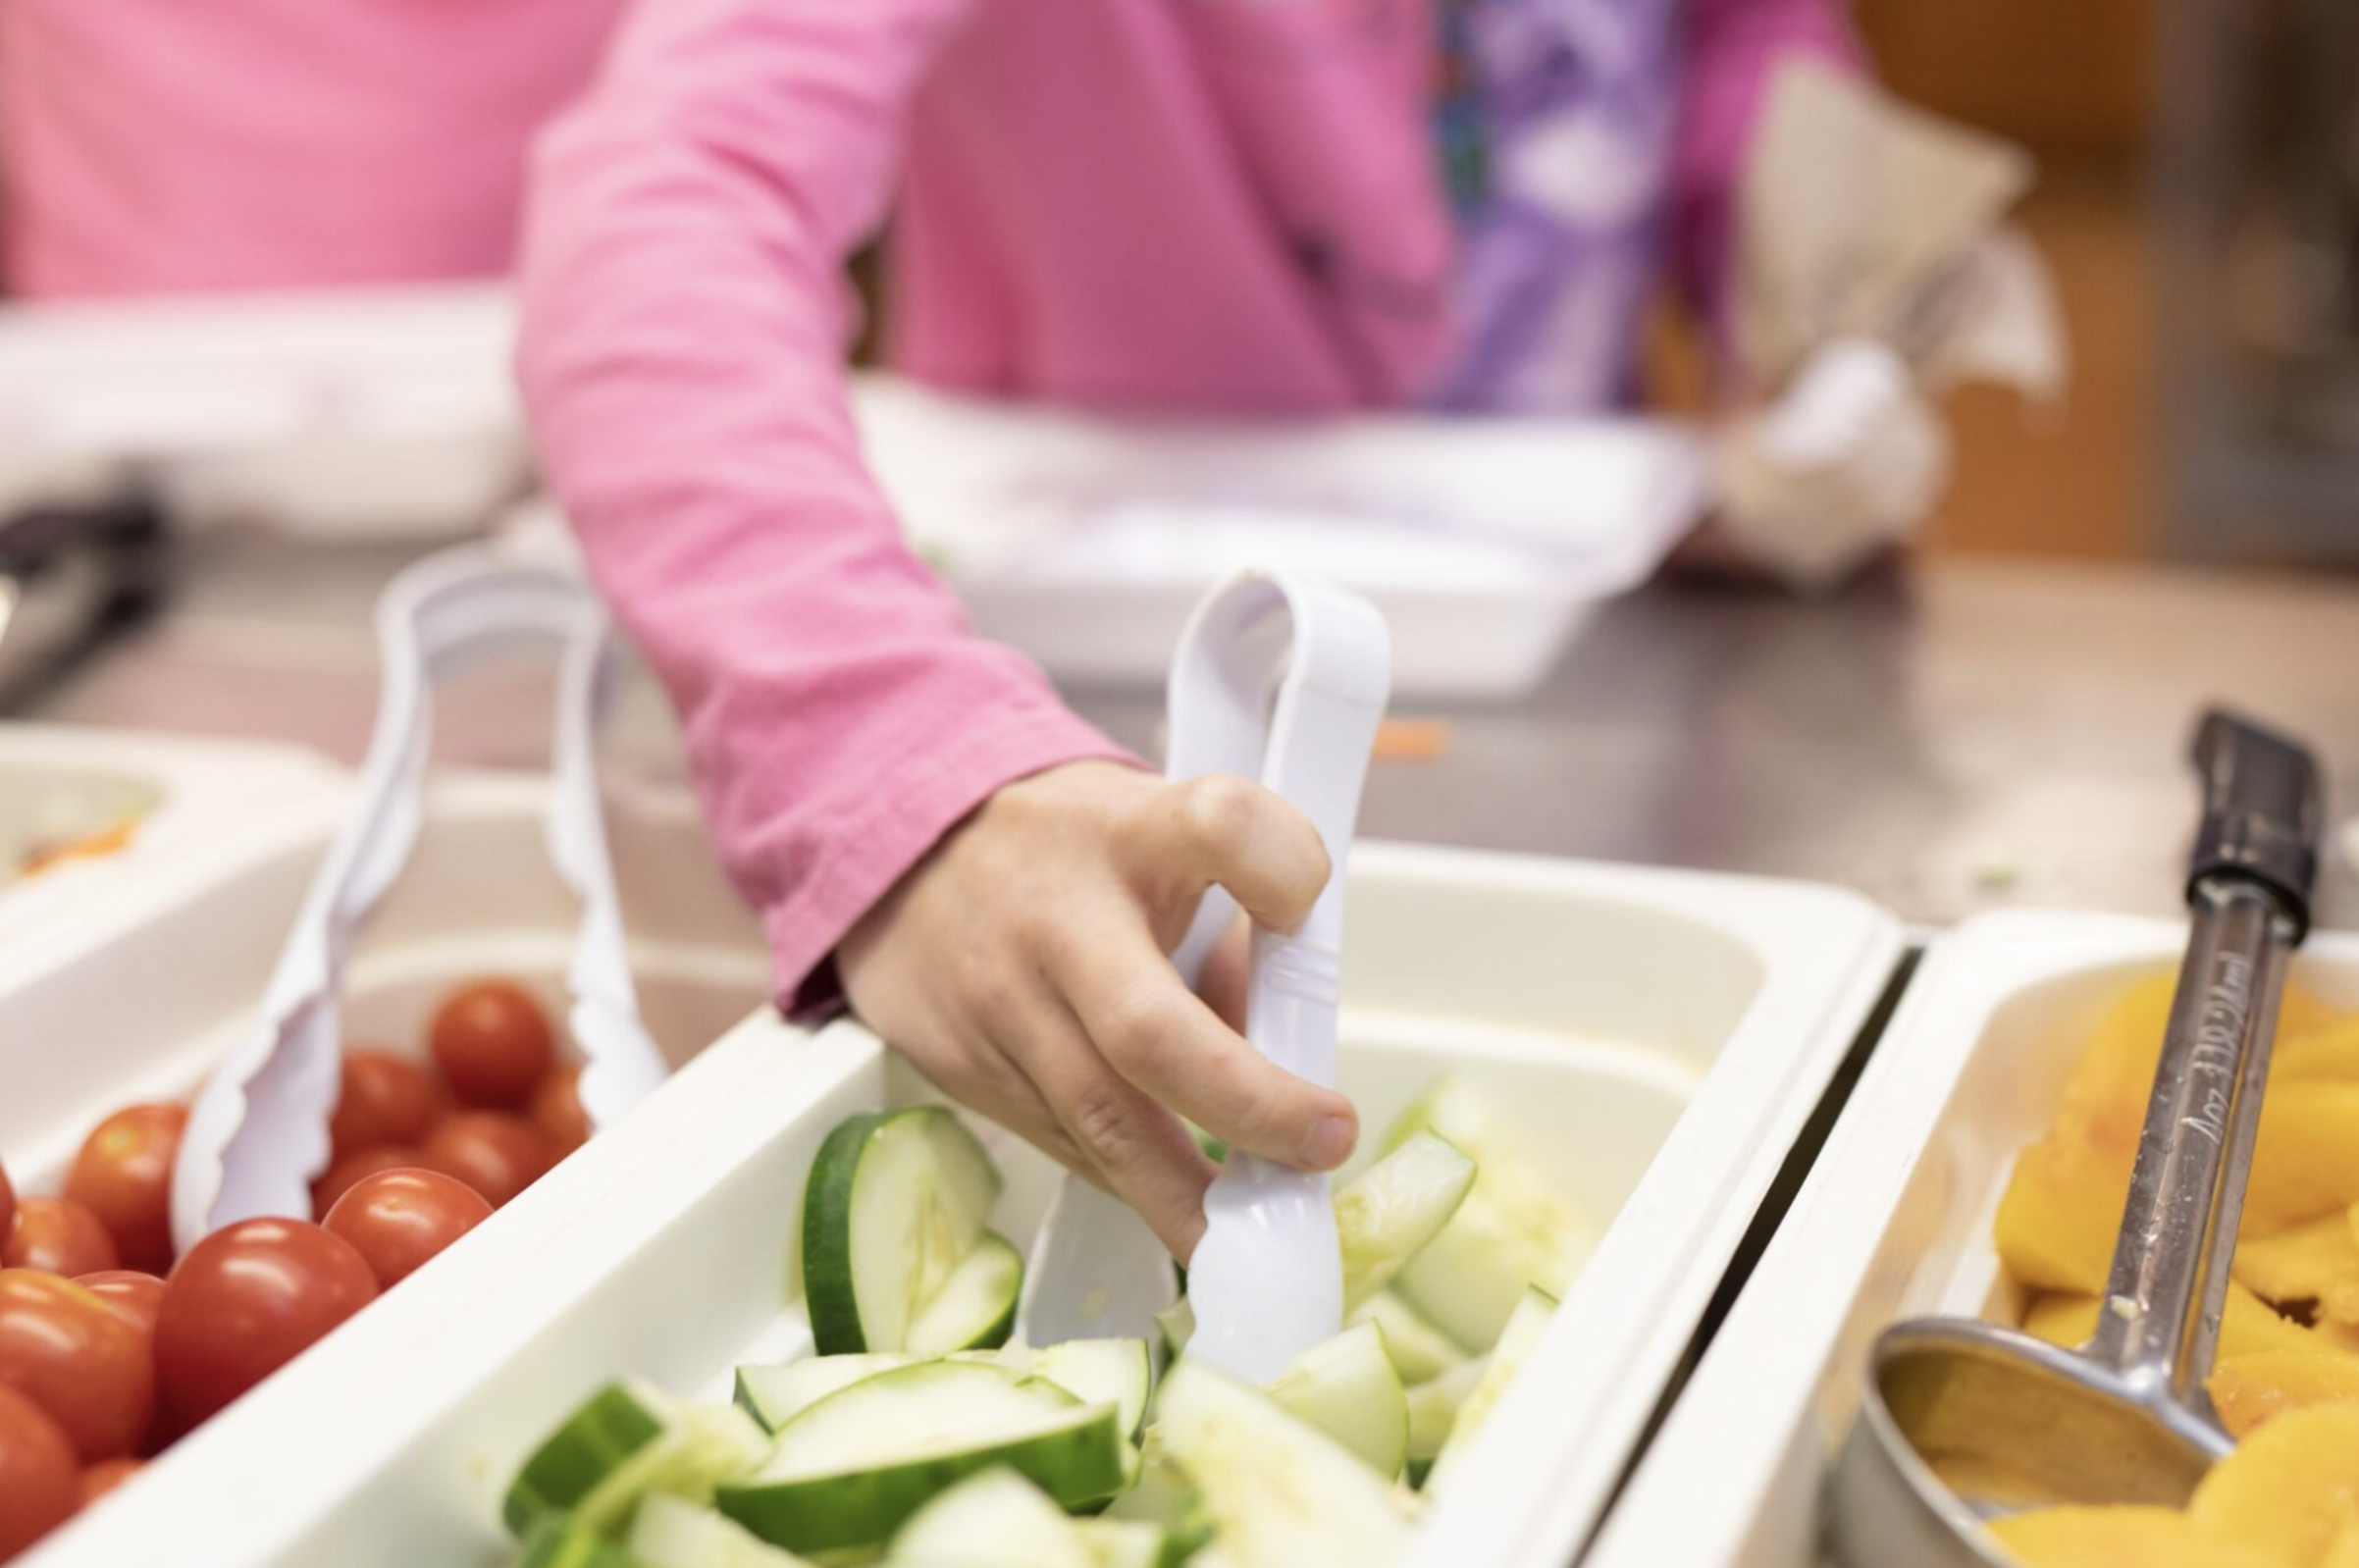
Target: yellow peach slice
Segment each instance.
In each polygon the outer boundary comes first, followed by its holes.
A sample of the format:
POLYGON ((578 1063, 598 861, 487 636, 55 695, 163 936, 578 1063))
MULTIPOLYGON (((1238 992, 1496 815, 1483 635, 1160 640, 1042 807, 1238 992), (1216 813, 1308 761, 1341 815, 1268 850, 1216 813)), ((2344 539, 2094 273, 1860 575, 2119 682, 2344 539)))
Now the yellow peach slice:
POLYGON ((2328 1080, 2359 1082, 2359 1016, 2349 1016, 2294 1035, 2280 1027, 2280 1043, 2272 1071, 2272 1083, 2328 1080))
POLYGON ((2258 1143, 2244 1208, 2243 1229, 2248 1234, 2271 1235, 2330 1215, 2343 1216, 2359 1198, 2359 1082, 2318 1080, 2289 1082, 2273 1087, 2263 1104, 2258 1143))
POLYGON ((2228 1432, 2241 1439, 2270 1420, 2288 1411, 2319 1404, 2359 1403, 2359 1357, 2332 1350, 2271 1350, 2221 1358, 2208 1384, 2215 1408, 2228 1432))
POLYGON ((2315 1301, 2321 1314, 2340 1323, 2359 1323, 2359 1239, 2355 1239, 2348 1211, 2333 1214, 2273 1235, 2240 1234, 2232 1265, 2232 1278, 2265 1301, 2280 1305, 2315 1301))
POLYGON ((2333 1545, 2359 1502, 2359 1404, 2316 1404, 2268 1419, 2202 1479, 2188 1504, 2188 1518, 2219 1536, 2259 1546, 2301 1568, 2311 1568, 2333 1545))
POLYGON ((2066 1506, 2024 1513, 1994 1521, 1987 1529, 2007 1553, 2024 1568, 2294 1568, 2281 1554, 2226 1537, 2176 1509, 2146 1506, 2066 1506))

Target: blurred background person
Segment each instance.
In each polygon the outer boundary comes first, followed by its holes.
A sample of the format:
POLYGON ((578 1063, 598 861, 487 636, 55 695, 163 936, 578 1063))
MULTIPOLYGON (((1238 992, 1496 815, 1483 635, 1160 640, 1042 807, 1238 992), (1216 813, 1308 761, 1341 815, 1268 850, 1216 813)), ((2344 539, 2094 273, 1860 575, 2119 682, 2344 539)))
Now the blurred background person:
POLYGON ((512 260, 528 142, 543 121, 586 84, 623 0, 0 0, 0 292, 26 299, 298 289, 499 277, 512 260))

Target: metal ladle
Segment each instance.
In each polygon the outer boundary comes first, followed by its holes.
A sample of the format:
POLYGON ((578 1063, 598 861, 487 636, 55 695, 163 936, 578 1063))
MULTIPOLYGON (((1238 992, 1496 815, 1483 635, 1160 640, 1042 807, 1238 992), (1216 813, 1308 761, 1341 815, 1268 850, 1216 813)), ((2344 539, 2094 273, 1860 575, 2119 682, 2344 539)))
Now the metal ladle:
POLYGON ((1830 1493, 1830 1529, 1837 1556, 1857 1568, 2002 1568, 2009 1560, 1981 1527, 1994 1517, 2054 1504, 2183 1504, 2210 1466, 2232 1447, 2203 1388, 2215 1356, 2287 959, 2306 934, 2324 811, 2317 766, 2302 746, 2217 709, 2204 715, 2193 748, 2205 798, 2186 892, 2193 917, 2095 1334, 2083 1350, 2065 1350, 2010 1328, 1969 1320, 1920 1319, 1891 1326, 1875 1342, 1861 1408, 1837 1462, 1830 1493))

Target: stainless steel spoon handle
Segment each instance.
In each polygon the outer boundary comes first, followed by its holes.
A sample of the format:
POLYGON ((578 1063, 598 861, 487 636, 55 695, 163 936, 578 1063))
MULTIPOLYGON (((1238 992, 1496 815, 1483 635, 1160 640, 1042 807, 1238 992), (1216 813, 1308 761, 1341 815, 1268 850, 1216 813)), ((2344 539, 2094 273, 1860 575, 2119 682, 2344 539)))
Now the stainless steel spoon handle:
POLYGON ((2171 1011, 2091 1355, 2148 1397, 2164 1395, 2197 1411, 2209 1411, 2201 1384, 2211 1368, 2268 1071, 2285 957, 2305 934, 2323 809, 2315 764, 2302 747, 2217 709, 2199 725, 2192 754, 2204 787, 2204 810, 2190 861, 2191 936, 2171 1011))
POLYGON ((2181 968, 2091 1354, 2147 1394, 2162 1393, 2203 1409, 2201 1384, 2211 1365, 2267 1072, 2280 972, 2291 932, 2276 893, 2247 880, 2208 880, 2196 889, 2189 951, 2181 968))

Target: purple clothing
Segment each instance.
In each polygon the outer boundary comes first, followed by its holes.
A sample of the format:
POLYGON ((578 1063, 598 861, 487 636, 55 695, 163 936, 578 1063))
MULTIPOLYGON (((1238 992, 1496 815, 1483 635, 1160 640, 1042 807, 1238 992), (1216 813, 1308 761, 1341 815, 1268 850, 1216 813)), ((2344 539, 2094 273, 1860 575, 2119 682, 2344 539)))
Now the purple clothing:
MULTIPOLYGON (((1665 271, 1666 246, 1681 219, 1708 221, 1717 229, 1707 247, 1724 256, 1726 196, 1734 185, 1737 141, 1719 146, 1728 124, 1749 125, 1769 58, 1761 46, 1848 60, 1852 51, 1840 22, 1820 7, 1762 0, 1442 0, 1443 80, 1454 92, 1442 103, 1443 158, 1460 211, 1461 252, 1454 286, 1459 337, 1428 398, 1435 407, 1463 412, 1583 413, 1627 402, 1638 334, 1649 296, 1665 271), (1673 177, 1707 173, 1716 198, 1700 200, 1673 177), (1727 154, 1708 165, 1689 143, 1702 138, 1727 154), (1751 70, 1732 74, 1720 62, 1732 43, 1751 70)), ((1724 279, 1691 280, 1707 310, 1718 306, 1724 279)))

